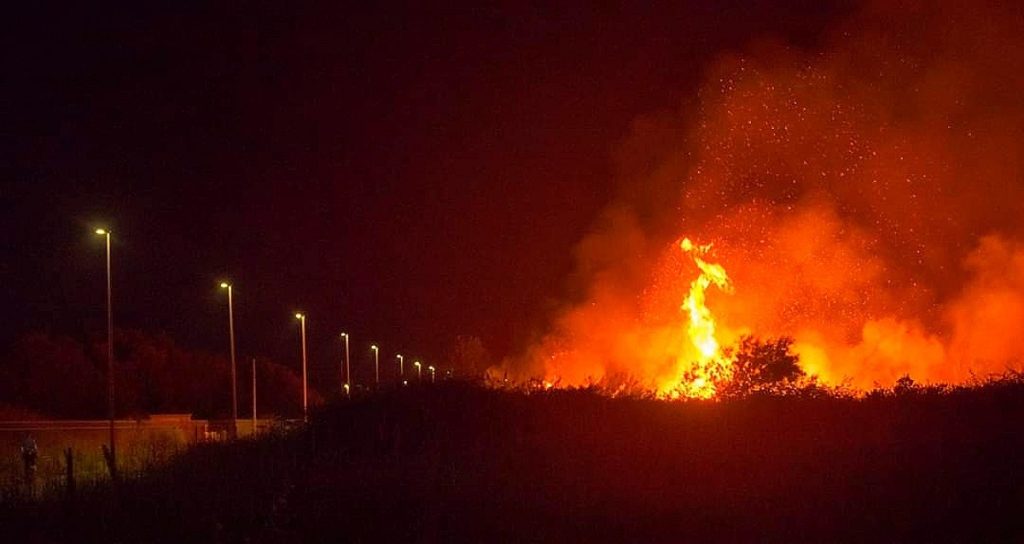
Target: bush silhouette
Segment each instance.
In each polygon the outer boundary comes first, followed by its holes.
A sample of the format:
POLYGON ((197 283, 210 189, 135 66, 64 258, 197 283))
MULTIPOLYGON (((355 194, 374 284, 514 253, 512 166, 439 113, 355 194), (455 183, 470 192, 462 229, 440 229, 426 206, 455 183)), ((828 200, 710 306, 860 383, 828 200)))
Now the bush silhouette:
POLYGON ((743 336, 737 345, 726 350, 726 357, 732 357, 732 376, 718 384, 717 391, 722 398, 735 398, 748 396, 754 394, 786 394, 795 392, 805 374, 799 365, 799 357, 791 352, 792 338, 782 337, 774 339, 761 339, 751 336, 743 336))

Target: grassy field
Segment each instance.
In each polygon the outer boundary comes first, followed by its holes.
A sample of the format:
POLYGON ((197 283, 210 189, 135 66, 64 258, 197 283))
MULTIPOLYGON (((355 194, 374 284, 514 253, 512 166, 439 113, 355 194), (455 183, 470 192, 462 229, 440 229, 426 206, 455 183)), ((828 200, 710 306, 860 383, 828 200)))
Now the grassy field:
POLYGON ((31 535, 41 541, 176 542, 545 542, 872 541, 1021 541, 1024 537, 1024 473, 1019 462, 1024 439, 1024 385, 1005 382, 978 388, 943 392, 924 390, 854 399, 820 398, 760 398, 724 403, 677 403, 608 397, 585 391, 553 391, 528 395, 455 383, 397 391, 324 409, 306 430, 225 444, 202 445, 117 489, 103 486, 83 491, 75 498, 0 507, 0 524, 12 539, 31 535))
MULTIPOLYGON (((72 448, 76 478, 82 484, 110 478, 100 448, 108 442, 108 428, 105 422, 55 422, 42 420, 22 423, 18 425, 0 423, 0 491, 6 494, 25 493, 24 470, 20 449, 24 434, 29 433, 36 442, 39 452, 37 464, 37 493, 46 494, 61 491, 66 481, 65 449, 72 448)), ((144 472, 155 466, 168 462, 172 456, 185 449, 193 438, 182 429, 169 426, 156 426, 128 421, 117 421, 117 432, 119 468, 128 474, 144 472)))

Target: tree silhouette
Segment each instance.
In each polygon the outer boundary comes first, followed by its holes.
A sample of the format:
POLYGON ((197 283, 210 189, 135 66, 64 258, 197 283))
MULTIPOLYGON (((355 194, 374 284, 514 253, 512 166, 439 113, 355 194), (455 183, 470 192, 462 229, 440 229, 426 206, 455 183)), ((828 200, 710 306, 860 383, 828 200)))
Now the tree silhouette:
MULTIPOLYGON (((118 417, 174 412, 192 413, 198 417, 218 418, 230 416, 230 365, 226 356, 191 350, 179 346, 167 335, 120 329, 115 331, 115 374, 118 417)), ((5 405, 4 413, 16 414, 26 410, 52 417, 69 418, 105 418, 105 368, 106 346, 103 341, 86 344, 72 337, 33 333, 18 340, 12 351, 0 361, 0 404, 5 405)), ((260 415, 296 416, 301 413, 301 380, 293 369, 261 358, 256 365, 260 415)), ((251 406, 249 365, 243 365, 239 374, 239 405, 241 414, 248 414, 251 406)), ((311 402, 316 405, 321 399, 315 390, 310 390, 311 402)))
POLYGON ((482 376, 493 363, 492 359, 482 340, 478 336, 459 335, 455 339, 447 355, 448 360, 460 373, 472 376, 482 376))
POLYGON ((774 339, 761 339, 751 336, 743 336, 737 345, 727 350, 725 355, 733 359, 731 377, 718 384, 717 391, 722 398, 737 398, 759 393, 781 394, 793 391, 805 374, 799 366, 799 357, 791 351, 793 340, 787 336, 774 339))
POLYGON ((15 344, 11 352, 0 365, 0 398, 12 405, 59 417, 101 417, 104 411, 103 371, 87 353, 84 346, 75 339, 64 336, 53 336, 41 333, 33 333, 20 338, 15 344))

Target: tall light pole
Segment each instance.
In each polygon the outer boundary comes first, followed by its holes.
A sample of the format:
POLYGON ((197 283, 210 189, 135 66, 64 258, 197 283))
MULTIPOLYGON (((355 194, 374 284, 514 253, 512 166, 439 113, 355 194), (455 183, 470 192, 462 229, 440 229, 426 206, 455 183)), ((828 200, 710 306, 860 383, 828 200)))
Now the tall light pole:
POLYGON ((403 355, 397 353, 396 358, 398 359, 400 367, 400 379, 405 376, 404 375, 404 359, 403 355))
POLYGON ((419 361, 415 361, 414 364, 415 367, 417 372, 417 380, 421 380, 421 373, 422 367, 421 369, 421 364, 419 361))
POLYGON ((430 373, 431 384, 435 382, 435 367, 429 365, 428 369, 430 373))
POLYGON ((107 357, 107 404, 109 423, 109 462, 112 479, 117 479, 115 428, 115 412, 114 351, 113 317, 112 308, 112 282, 111 259, 111 231, 102 228, 94 230, 96 234, 105 237, 106 254, 107 298, 107 324, 108 334, 107 357))
POLYGON ((254 357, 252 360, 252 434, 254 437, 257 433, 258 426, 257 415, 257 398, 256 394, 257 392, 256 387, 257 383, 256 376, 256 360, 254 357))
POLYGON ((303 411, 304 421, 308 421, 308 390, 307 367, 306 323, 306 316, 302 313, 296 313, 295 317, 300 321, 301 335, 302 373, 303 383, 303 411))
POLYGON ((375 367, 375 385, 379 385, 379 346, 375 345, 371 345, 371 349, 374 353, 375 367))
POLYGON ((350 338, 348 333, 342 332, 340 336, 344 339, 345 345, 344 372, 345 379, 343 383, 343 389, 346 396, 350 395, 351 389, 351 378, 349 358, 349 344, 350 338))
POLYGON ((235 337, 233 315, 233 288, 231 284, 226 282, 221 282, 220 287, 227 290, 229 315, 229 338, 230 344, 231 378, 232 410, 232 433, 233 437, 237 437, 238 410, 237 397, 237 373, 236 360, 235 337))

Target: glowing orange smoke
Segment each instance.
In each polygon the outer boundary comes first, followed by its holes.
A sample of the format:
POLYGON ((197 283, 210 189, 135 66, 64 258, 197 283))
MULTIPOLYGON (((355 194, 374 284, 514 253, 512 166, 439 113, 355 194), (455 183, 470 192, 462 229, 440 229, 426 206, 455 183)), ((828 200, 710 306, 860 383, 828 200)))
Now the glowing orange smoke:
POLYGON ((1024 345, 1020 333, 1024 319, 1024 124, 1024 22, 1015 3, 966 3, 941 0, 925 9, 913 3, 870 2, 826 34, 812 51, 769 42, 718 57, 707 66, 705 81, 684 111, 640 119, 622 148, 623 189, 576 248, 572 298, 555 310, 544 332, 501 368, 519 379, 542 376, 562 386, 598 384, 615 391, 642 388, 670 396, 715 396, 714 384, 728 378, 731 363, 722 357, 741 335, 790 339, 802 369, 821 383, 864 390, 890 386, 904 374, 925 383, 961 383, 1022 368, 1024 345), (678 235, 695 232, 715 245, 713 260, 705 248, 678 235))

